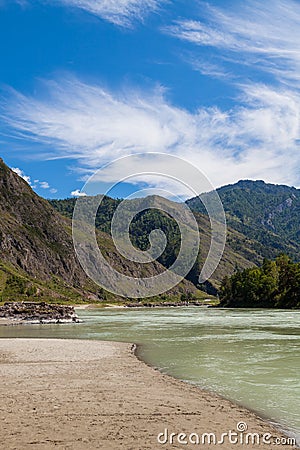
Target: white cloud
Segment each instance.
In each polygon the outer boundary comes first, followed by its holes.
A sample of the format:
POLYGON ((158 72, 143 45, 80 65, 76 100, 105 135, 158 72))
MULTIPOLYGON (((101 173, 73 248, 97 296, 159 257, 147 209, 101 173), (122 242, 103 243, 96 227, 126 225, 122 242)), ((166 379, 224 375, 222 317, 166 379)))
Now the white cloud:
POLYGON ((40 181, 37 179, 34 180, 34 184, 32 183, 31 178, 32 177, 25 175, 25 173, 20 168, 16 167, 12 167, 11 170, 18 174, 21 178, 22 178, 34 189, 39 188, 46 189, 50 189, 51 194, 52 193, 56 193, 57 191, 58 190, 54 188, 50 188, 50 186, 48 182, 44 181, 40 181))
POLYGON ((83 197, 87 196, 87 194, 83 192, 82 192, 78 189, 76 190, 75 190, 71 192, 71 196, 78 197, 83 197))
POLYGON ((219 50, 225 58, 230 57, 234 63, 250 65, 252 69, 263 70, 273 74, 279 79, 288 81, 292 80, 300 82, 300 3, 292 0, 275 0, 271 2, 264 2, 257 0, 246 0, 240 3, 235 2, 222 8, 202 4, 202 20, 181 19, 164 30, 173 36, 198 45, 214 47, 219 50))
POLYGON ((151 11, 156 11, 163 0, 85 0, 57 0, 68 6, 72 6, 80 8, 111 22, 117 25, 126 26, 130 25, 132 21, 141 20, 151 11))
POLYGON ((31 180, 30 176, 25 175, 23 171, 20 168, 14 167, 10 169, 16 173, 16 174, 22 178, 31 186, 31 180))
POLYGON ((222 79, 226 81, 231 81, 234 77, 232 73, 228 70, 226 70, 218 61, 218 64, 207 61, 199 57, 190 56, 184 59, 192 66, 194 70, 199 72, 204 75, 214 78, 222 79))
MULTIPOLYGON (((143 93, 132 90, 112 93, 99 86, 88 85, 73 79, 49 83, 49 96, 47 100, 23 96, 19 93, 12 92, 10 98, 1 106, 2 116, 12 131, 28 139, 32 139, 50 147, 49 158, 70 158, 77 159, 82 174, 90 173, 105 163, 122 156, 144 152, 164 152, 182 157, 199 167, 211 180, 215 187, 237 181, 242 178, 261 179, 270 182, 300 185, 298 169, 300 160, 299 148, 300 128, 300 94, 296 91, 281 88, 276 90, 264 85, 246 85, 241 87, 243 95, 240 100, 240 105, 231 110, 223 111, 218 108, 201 108, 193 113, 170 104, 166 99, 162 88, 157 88, 153 92, 143 93)), ((156 178, 152 176, 152 185, 156 186, 156 178)))
POLYGON ((45 181, 40 181, 42 182, 39 182, 40 187, 43 189, 49 189, 50 187, 49 183, 45 181))
MULTIPOLYGON (((170 0, 13 0, 22 5, 40 3, 45 3, 51 5, 60 5, 80 9, 114 24, 118 26, 127 27, 131 27, 134 22, 139 21, 143 21, 146 16, 151 12, 158 11, 162 3, 169 1, 170 0)), ((0 1, 0 8, 1 6, 1 0, 0 1)))

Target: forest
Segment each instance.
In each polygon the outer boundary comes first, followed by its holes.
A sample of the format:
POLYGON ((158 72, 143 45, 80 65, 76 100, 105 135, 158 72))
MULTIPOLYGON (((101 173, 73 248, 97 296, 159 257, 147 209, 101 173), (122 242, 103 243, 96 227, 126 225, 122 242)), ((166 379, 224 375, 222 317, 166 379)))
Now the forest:
POLYGON ((224 278, 220 289, 220 307, 227 307, 252 308, 300 308, 300 263, 295 263, 285 254, 279 256, 274 260, 265 259, 261 267, 248 268, 241 271, 237 270, 232 276, 224 278))

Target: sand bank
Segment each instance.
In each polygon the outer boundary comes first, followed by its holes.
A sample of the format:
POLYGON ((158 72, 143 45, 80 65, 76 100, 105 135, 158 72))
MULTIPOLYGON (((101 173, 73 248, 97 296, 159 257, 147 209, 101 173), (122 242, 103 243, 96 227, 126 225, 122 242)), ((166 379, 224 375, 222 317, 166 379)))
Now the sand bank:
MULTIPOLYGON (((292 448, 292 445, 274 445, 266 442, 281 436, 280 432, 250 412, 219 397, 164 375, 139 361, 134 355, 130 344, 94 341, 30 339, 0 339, 0 415, 1 419, 0 449, 100 449, 107 450, 208 449, 215 448, 227 450, 242 449, 282 449, 292 448), (247 424, 248 430, 244 433, 237 433, 239 439, 246 439, 246 433, 268 434, 264 445, 261 435, 259 445, 230 443, 226 435, 222 444, 208 444, 208 439, 222 441, 221 433, 236 432, 238 423, 247 424), (215 433, 209 437, 204 433, 215 433)), ((233 433, 230 439, 237 439, 233 433)))

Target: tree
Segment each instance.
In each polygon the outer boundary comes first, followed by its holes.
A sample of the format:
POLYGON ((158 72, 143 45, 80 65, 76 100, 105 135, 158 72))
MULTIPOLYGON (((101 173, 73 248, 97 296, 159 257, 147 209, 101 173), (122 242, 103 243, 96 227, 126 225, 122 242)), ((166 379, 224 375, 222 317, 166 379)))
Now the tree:
POLYGON ((234 273, 231 277, 224 277, 220 291, 221 306, 226 307, 244 307, 251 308, 255 307, 284 308, 300 308, 300 263, 294 263, 285 255, 281 255, 273 261, 265 259, 260 268, 255 267, 234 273))

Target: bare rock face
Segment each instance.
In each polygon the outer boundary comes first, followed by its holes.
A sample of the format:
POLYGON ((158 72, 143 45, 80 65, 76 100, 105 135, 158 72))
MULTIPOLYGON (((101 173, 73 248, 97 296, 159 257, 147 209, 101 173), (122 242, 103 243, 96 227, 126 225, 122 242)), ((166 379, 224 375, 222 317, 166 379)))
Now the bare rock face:
POLYGON ((2 261, 8 262, 21 269, 31 276, 44 280, 50 279, 53 275, 58 276, 66 282, 79 287, 86 283, 86 277, 77 260, 74 250, 69 224, 51 207, 47 201, 38 196, 24 180, 6 166, 0 158, 0 257, 2 261))
POLYGON ((0 317, 8 319, 17 320, 20 322, 39 323, 76 323, 80 322, 77 315, 76 315, 74 307, 70 306, 52 304, 48 304, 44 302, 6 302, 0 309, 0 317))

